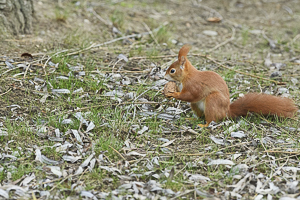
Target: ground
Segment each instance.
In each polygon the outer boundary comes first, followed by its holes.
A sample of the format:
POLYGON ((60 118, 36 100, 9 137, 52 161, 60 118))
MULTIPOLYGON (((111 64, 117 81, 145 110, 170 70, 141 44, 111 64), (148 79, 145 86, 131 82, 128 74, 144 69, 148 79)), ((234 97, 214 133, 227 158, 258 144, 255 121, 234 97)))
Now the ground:
POLYGON ((249 92, 261 92, 292 99, 299 107, 300 41, 299 33, 300 4, 296 1, 196 1, 158 1, 154 0, 140 1, 93 1, 87 0, 54 2, 45 0, 35 2, 35 21, 32 35, 11 36, 7 34, 1 34, 0 67, 0 197, 14 199, 19 198, 64 199, 68 198, 119 199, 262 199, 299 198, 299 114, 289 119, 251 114, 246 117, 211 124, 208 128, 201 128, 196 124, 205 123, 204 118, 198 119, 194 116, 187 103, 165 98, 162 93, 165 82, 163 76, 168 66, 176 60, 179 49, 186 43, 193 45, 188 58, 197 69, 215 71, 223 77, 229 87, 231 102, 249 92))

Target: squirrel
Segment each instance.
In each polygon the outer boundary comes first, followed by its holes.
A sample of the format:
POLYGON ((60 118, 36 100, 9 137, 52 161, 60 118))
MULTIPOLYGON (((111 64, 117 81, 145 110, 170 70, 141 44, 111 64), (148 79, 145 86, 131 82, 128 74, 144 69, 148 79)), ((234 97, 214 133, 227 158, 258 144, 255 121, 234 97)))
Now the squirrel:
POLYGON ((187 58, 187 54, 192 46, 185 44, 180 50, 178 56, 178 60, 171 64, 167 70, 164 79, 171 81, 180 82, 179 89, 180 92, 172 91, 167 92, 165 96, 169 98, 172 97, 179 100, 190 102, 191 109, 199 118, 205 115, 206 124, 197 124, 201 127, 206 127, 213 121, 217 122, 226 118, 235 118, 239 116, 246 116, 248 112, 252 112, 264 115, 275 115, 286 118, 289 117, 293 117, 296 113, 298 109, 292 100, 288 98, 283 98, 261 93, 249 93, 238 99, 232 103, 230 103, 229 89, 226 83, 220 75, 212 71, 199 71, 193 66, 187 58))

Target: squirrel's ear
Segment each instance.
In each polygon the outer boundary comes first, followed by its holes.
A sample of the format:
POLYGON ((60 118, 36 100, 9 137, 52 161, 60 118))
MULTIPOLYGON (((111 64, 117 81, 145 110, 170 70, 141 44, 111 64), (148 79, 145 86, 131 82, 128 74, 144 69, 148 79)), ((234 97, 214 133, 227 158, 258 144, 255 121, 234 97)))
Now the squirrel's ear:
POLYGON ((181 59, 182 57, 186 57, 191 47, 191 45, 187 44, 185 44, 180 50, 178 55, 178 59, 180 62, 181 64, 181 59))
POLYGON ((182 69, 183 71, 184 67, 186 60, 184 56, 181 56, 180 63, 180 69, 182 69))

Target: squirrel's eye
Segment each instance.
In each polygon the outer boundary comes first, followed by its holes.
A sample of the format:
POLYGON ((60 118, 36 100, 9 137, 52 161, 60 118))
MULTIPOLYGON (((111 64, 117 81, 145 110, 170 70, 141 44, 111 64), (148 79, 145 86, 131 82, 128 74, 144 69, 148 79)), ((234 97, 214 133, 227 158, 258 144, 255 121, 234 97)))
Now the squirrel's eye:
POLYGON ((175 73, 175 71, 177 70, 173 69, 169 72, 174 73, 175 73))

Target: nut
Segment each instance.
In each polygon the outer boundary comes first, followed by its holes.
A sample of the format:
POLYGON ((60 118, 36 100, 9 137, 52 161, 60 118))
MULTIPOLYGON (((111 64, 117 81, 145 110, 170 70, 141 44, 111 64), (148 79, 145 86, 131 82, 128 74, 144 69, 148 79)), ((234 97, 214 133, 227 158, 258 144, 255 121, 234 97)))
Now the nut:
POLYGON ((166 95, 166 94, 174 92, 178 92, 179 91, 177 86, 175 82, 169 82, 165 84, 163 94, 164 92, 165 97, 166 95))

